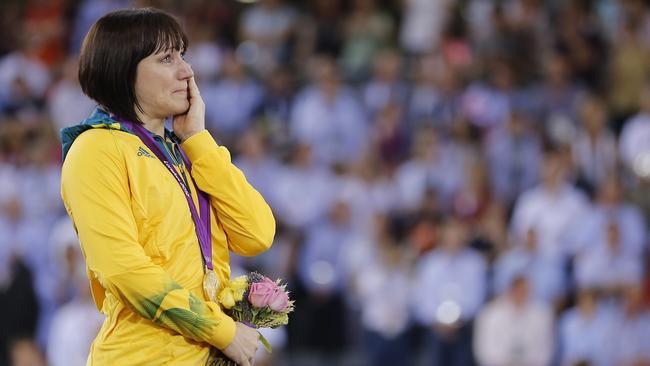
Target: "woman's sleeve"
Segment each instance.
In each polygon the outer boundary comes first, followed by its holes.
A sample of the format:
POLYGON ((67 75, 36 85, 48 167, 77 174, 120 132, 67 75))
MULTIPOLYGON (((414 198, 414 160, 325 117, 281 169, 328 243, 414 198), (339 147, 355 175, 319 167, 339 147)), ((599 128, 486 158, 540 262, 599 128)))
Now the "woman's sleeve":
POLYGON ((230 249, 239 254, 247 256, 256 255, 270 248, 275 232, 275 222, 271 209, 260 194, 250 185, 241 171, 231 163, 231 157, 229 152, 224 146, 218 146, 208 131, 203 131, 189 138, 181 145, 192 164, 192 176, 200 189, 209 194, 212 204, 216 209, 219 221, 227 235, 230 249))
POLYGON ((75 141, 64 163, 62 171, 62 195, 65 206, 75 225, 88 268, 99 281, 106 291, 114 295, 127 306, 143 317, 193 340, 208 343, 220 349, 226 348, 235 336, 235 322, 221 311, 218 305, 196 297, 172 279, 163 268, 153 263, 145 253, 138 239, 138 229, 131 209, 130 192, 124 160, 108 130, 92 130, 86 132, 75 141))

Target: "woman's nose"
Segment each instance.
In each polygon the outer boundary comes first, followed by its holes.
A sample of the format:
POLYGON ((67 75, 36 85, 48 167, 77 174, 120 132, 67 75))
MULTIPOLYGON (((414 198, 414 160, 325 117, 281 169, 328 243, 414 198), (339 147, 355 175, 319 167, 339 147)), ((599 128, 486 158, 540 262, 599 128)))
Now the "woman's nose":
POLYGON ((193 71, 190 64, 184 60, 182 60, 180 67, 179 74, 179 78, 182 79, 188 79, 194 76, 193 71))

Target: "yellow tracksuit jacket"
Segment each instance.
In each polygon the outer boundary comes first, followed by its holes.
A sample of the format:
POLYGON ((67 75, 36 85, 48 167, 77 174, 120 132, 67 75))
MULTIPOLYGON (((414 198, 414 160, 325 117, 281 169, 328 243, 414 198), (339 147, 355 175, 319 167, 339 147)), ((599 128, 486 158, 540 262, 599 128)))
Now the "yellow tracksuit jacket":
MULTIPOLYGON (((235 323, 214 303, 205 300, 202 289, 203 270, 199 244, 187 202, 176 180, 139 138, 114 121, 99 108, 89 119, 76 126, 62 130, 64 161, 62 169, 62 197, 67 211, 75 225, 86 262, 93 297, 99 310, 106 315, 106 319, 91 347, 87 365, 206 365, 211 347, 224 349, 234 337, 235 323)), ((268 249, 273 241, 275 223, 270 208, 261 196, 246 180, 242 172, 232 164, 228 150, 217 144, 208 132, 204 131, 189 138, 181 145, 192 164, 191 175, 198 187, 211 197, 212 255, 215 271, 221 282, 229 279, 229 250, 242 255, 255 255, 268 249)), ((196 192, 190 182, 194 202, 198 206, 196 192)))

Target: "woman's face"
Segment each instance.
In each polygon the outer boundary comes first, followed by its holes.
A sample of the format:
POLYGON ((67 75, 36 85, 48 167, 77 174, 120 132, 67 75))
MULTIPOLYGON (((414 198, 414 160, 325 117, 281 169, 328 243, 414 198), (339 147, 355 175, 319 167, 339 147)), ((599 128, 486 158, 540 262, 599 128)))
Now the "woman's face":
POLYGON ((188 90, 188 79, 194 75, 191 67, 183 58, 180 51, 169 49, 149 56, 141 60, 137 67, 135 86, 136 97, 146 116, 153 118, 163 118, 184 113, 189 109, 188 90))

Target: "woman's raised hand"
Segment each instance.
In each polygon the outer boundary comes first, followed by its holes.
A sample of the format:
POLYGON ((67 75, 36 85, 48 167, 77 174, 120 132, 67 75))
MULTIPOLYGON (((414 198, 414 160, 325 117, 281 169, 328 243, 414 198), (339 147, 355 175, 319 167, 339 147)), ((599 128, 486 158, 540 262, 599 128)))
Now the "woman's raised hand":
POLYGON ((193 76, 188 79, 188 93, 189 107, 188 111, 184 114, 174 116, 173 119, 172 126, 175 134, 183 141, 195 134, 204 130, 205 128, 205 105, 193 76))

